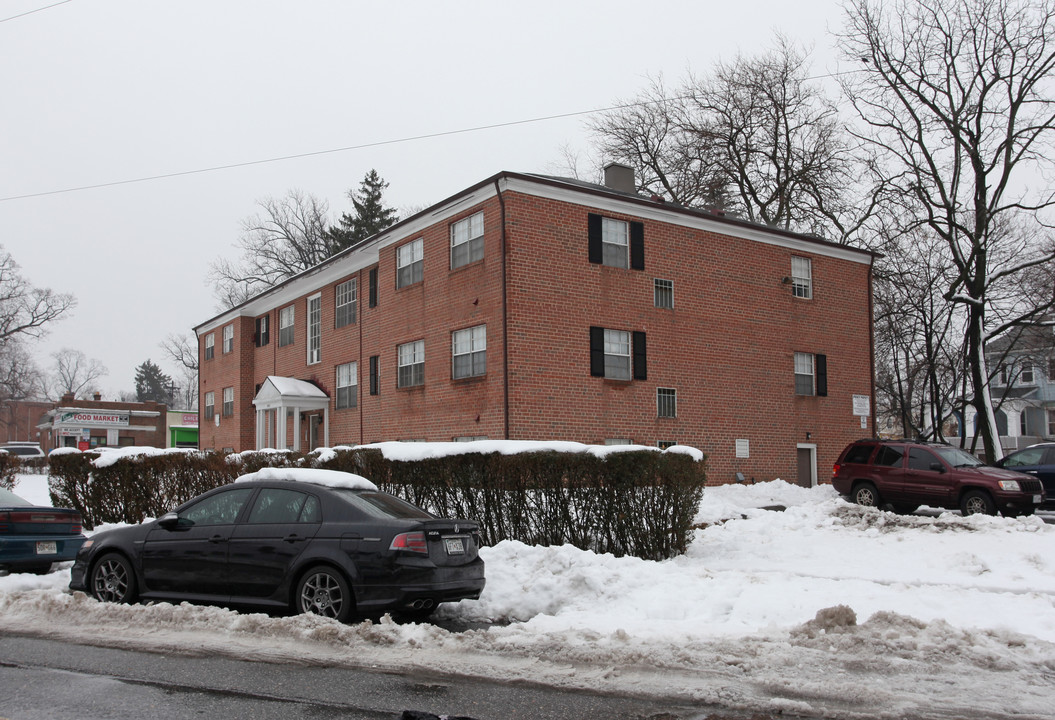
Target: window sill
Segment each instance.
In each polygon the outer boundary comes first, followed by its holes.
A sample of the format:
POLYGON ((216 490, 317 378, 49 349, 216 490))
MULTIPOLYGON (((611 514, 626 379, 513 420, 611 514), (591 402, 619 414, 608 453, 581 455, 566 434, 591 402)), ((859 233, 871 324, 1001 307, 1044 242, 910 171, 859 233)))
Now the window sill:
POLYGON ((487 377, 486 373, 478 375, 458 378, 451 378, 451 382, 457 385, 463 385, 480 383, 486 381, 487 377))
POLYGON ((465 269, 483 265, 486 259, 486 255, 484 258, 461 265, 455 268, 450 268, 449 273, 456 273, 465 270, 465 269))

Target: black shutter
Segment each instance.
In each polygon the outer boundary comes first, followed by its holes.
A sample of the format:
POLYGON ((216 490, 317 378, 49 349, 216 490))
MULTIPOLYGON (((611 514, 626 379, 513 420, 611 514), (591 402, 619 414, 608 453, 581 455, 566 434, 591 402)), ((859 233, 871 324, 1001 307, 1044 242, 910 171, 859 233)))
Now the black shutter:
POLYGON ((378 303, 378 270, 376 267, 369 270, 369 307, 372 308, 376 307, 378 303))
POLYGON ((816 394, 819 396, 828 396, 828 380, 826 355, 818 353, 815 357, 816 383, 816 394))
POLYGON ((633 378, 636 380, 647 380, 647 374, 646 333, 641 331, 634 331, 632 335, 633 369, 633 378))
POLYGON ((604 377, 605 372, 604 351, 604 329, 600 327, 590 327, 590 372, 591 376, 600 377, 604 377))
POLYGON ((644 234, 643 223, 639 222, 630 222, 630 265, 631 269, 640 270, 644 270, 644 234))
POLYGON ((370 395, 379 395, 379 387, 378 364, 379 356, 374 355, 369 357, 369 389, 370 395))
POLYGON ((599 264, 603 264, 602 235, 602 216, 592 213, 588 215, 588 257, 590 263, 599 264))

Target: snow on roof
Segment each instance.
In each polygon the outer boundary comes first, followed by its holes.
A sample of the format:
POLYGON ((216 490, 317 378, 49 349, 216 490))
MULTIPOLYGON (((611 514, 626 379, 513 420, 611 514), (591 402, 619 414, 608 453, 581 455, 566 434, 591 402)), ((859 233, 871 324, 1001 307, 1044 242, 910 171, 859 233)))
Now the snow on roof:
POLYGON ((268 376, 265 382, 271 383, 279 394, 284 396, 313 397, 326 398, 326 394, 316 386, 309 382, 288 377, 274 376, 268 376))
POLYGON ((378 490, 377 486, 369 480, 361 476, 346 472, 320 469, 298 468, 264 468, 255 472, 241 476, 234 482, 245 482, 261 480, 274 481, 292 481, 312 484, 335 488, 359 489, 366 490, 378 490))

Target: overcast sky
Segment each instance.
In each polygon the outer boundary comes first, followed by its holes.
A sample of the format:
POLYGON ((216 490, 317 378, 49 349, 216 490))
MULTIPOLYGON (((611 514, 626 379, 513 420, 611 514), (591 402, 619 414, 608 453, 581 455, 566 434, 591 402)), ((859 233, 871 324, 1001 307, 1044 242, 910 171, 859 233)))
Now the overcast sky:
POLYGON ((394 143, 400 139, 603 108, 637 95, 655 74, 675 83, 689 72, 706 73, 716 60, 754 54, 769 46, 776 31, 812 46, 815 75, 837 69, 830 33, 843 23, 839 0, 743 0, 737 3, 603 0, 584 2, 339 2, 335 0, 67 0, 0 0, 0 240, 33 284, 76 295, 77 310, 34 349, 44 367, 51 352, 69 346, 103 362, 111 372, 100 384, 108 398, 134 387, 134 368, 148 358, 176 374, 158 345, 170 334, 186 333, 218 311, 206 278, 210 263, 220 256, 236 257, 241 220, 256 213, 258 201, 296 188, 328 200, 332 218, 351 207, 345 195, 373 167, 390 183, 385 201, 398 208, 424 208, 501 170, 558 173, 565 148, 588 152, 587 115, 394 143), (313 156, 208 172, 197 170, 307 153, 313 156), (190 174, 139 182, 123 182, 176 173, 190 174), (121 184, 68 192, 57 191, 109 183, 121 184), (323 152, 378 143, 376 147, 323 152))

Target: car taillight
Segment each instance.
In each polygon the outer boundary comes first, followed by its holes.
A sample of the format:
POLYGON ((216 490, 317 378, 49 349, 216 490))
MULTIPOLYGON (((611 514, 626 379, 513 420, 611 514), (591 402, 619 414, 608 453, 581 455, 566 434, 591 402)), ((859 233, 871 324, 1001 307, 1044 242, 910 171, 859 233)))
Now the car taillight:
POLYGON ((402 550, 428 555, 428 548, 424 532, 420 531, 415 532, 403 533, 394 537, 390 546, 390 550, 402 550))
POLYGON ((0 532, 7 533, 5 532, 10 532, 10 517, 9 513, 0 513, 0 532))
POLYGON ((832 473, 833 477, 837 475, 840 469, 840 466, 838 462, 833 465, 833 469, 832 473))

